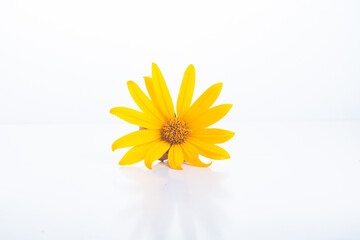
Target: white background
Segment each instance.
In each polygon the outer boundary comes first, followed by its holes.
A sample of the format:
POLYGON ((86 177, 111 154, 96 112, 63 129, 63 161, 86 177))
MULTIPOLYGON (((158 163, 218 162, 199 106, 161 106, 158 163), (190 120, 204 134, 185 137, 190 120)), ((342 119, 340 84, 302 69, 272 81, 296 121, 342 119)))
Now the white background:
POLYGON ((358 1, 180 1, 27 1, 5 1, 0 2, 0 123, 92 123, 117 121, 107 112, 113 106, 134 106, 127 91, 126 81, 133 80, 142 84, 142 76, 151 75, 151 62, 156 62, 163 72, 175 100, 184 71, 190 62, 195 65, 197 76, 195 98, 212 83, 223 82, 224 86, 220 101, 224 103, 233 103, 234 107, 231 118, 238 120, 337 120, 360 119, 360 5, 358 1))
POLYGON ((18 1, 2 0, 0 4, 0 239, 246 239, 335 239, 360 240, 360 34, 360 1, 352 1, 66 1, 18 1), (111 143, 121 136, 137 129, 110 114, 109 109, 117 106, 136 107, 126 87, 127 80, 135 80, 144 90, 143 77, 151 74, 151 62, 157 63, 162 71, 175 103, 184 70, 191 63, 195 65, 196 73, 195 99, 213 83, 224 82, 223 90, 216 104, 227 103, 235 104, 229 114, 215 126, 235 131, 235 137, 223 146, 232 155, 230 160, 213 162, 210 168, 198 168, 185 165, 183 171, 172 170, 165 164, 157 163, 151 172, 140 163, 128 168, 116 165, 126 150, 110 151, 111 143))

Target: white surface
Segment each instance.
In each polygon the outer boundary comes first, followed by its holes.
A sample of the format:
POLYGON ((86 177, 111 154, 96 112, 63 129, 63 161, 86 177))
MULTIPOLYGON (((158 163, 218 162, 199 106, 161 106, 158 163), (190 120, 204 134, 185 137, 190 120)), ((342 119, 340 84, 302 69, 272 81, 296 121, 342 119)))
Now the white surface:
POLYGON ((109 108, 117 106, 134 106, 126 87, 126 81, 133 80, 143 85, 143 76, 150 74, 151 63, 155 61, 163 72, 174 98, 178 94, 181 78, 187 66, 191 63, 195 65, 197 76, 195 96, 199 96, 211 83, 224 82, 224 88, 219 102, 235 104, 232 119, 243 120, 325 120, 360 119, 360 13, 360 4, 358 0, 341 1, 329 0, 307 0, 303 1, 265 0, 240 1, 236 0, 210 1, 198 1, 190 0, 180 1, 138 0, 134 1, 116 0, 95 1, 77 0, 50 1, 46 0, 0 0, 0 123, 117 123, 108 114, 109 108))
POLYGON ((123 134, 137 129, 126 124, 106 125, 0 125, 0 240, 15 239, 168 239, 324 239, 360 239, 360 190, 360 121, 350 121, 337 122, 229 122, 225 125, 236 132, 235 137, 224 146, 232 156, 231 160, 215 161, 210 168, 200 168, 185 166, 183 171, 172 170, 164 164, 157 164, 152 171, 147 170, 142 163, 129 167, 121 167, 116 164, 125 151, 110 152, 111 142, 123 134))

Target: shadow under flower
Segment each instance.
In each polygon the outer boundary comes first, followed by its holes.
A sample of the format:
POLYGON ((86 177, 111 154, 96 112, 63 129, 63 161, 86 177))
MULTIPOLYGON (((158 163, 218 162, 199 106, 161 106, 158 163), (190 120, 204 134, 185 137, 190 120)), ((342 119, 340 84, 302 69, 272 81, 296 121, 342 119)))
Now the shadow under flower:
POLYGON ((130 167, 120 169, 121 173, 135 183, 135 192, 140 193, 140 203, 132 205, 128 209, 127 214, 138 213, 136 224, 133 228, 132 233, 132 239, 174 239, 174 233, 176 233, 176 238, 191 239, 198 239, 199 237, 207 239, 220 239, 222 235, 221 226, 220 222, 225 222, 225 214, 222 213, 220 204, 222 199, 226 193, 222 184, 225 177, 223 173, 214 172, 209 168, 200 168, 183 164, 184 171, 174 170, 168 167, 168 163, 161 162, 154 166, 152 172, 142 168, 130 167))

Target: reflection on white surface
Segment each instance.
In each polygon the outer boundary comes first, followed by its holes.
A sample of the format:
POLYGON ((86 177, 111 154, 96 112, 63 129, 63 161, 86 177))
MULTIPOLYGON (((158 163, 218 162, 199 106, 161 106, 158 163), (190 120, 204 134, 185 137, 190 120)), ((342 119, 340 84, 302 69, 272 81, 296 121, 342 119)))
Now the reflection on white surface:
POLYGON ((248 240, 269 239, 283 240, 324 239, 360 240, 360 190, 360 121, 339 122, 261 122, 226 124, 226 128, 236 131, 234 138, 223 146, 231 153, 231 159, 223 161, 214 161, 210 168, 200 168, 184 165, 182 171, 170 169, 166 163, 155 163, 151 172, 141 162, 132 166, 123 167, 116 164, 127 149, 112 152, 110 148, 112 142, 128 130, 128 126, 114 125, 0 125, 0 240, 70 239, 106 240, 139 239, 244 239, 248 240))
MULTIPOLYGON (((224 221, 224 217, 219 208, 217 200, 224 198, 224 190, 221 186, 223 177, 221 173, 214 172, 209 168, 200 168, 184 165, 184 171, 181 172, 170 169, 166 163, 159 163, 153 167, 152 172, 142 168, 135 167, 119 168, 121 174, 129 178, 132 183, 131 187, 139 196, 140 199, 122 213, 123 217, 128 216, 135 212, 138 212, 131 236, 132 239, 170 239, 170 231, 178 226, 180 227, 179 231, 184 239, 196 239, 197 235, 197 229, 207 232, 207 239, 221 239, 221 230, 216 221, 224 221)), ((123 185, 119 182, 119 187, 123 185)))

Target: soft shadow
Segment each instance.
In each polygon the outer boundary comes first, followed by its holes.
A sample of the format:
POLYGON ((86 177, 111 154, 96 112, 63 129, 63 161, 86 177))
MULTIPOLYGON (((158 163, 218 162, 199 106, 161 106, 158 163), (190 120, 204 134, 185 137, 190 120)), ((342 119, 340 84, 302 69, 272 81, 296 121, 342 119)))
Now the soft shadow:
POLYGON ((224 174, 212 171, 210 168, 201 168, 183 164, 184 171, 173 170, 169 168, 167 163, 160 162, 150 171, 146 169, 133 167, 124 168, 120 168, 121 173, 135 183, 135 191, 141 194, 141 202, 132 206, 129 212, 139 212, 140 214, 132 231, 132 239, 171 239, 172 231, 176 232, 180 231, 183 239, 197 239, 200 235, 207 239, 220 239, 222 235, 220 224, 225 222, 225 215, 222 213, 220 203, 226 193, 222 184, 225 177, 224 174))

